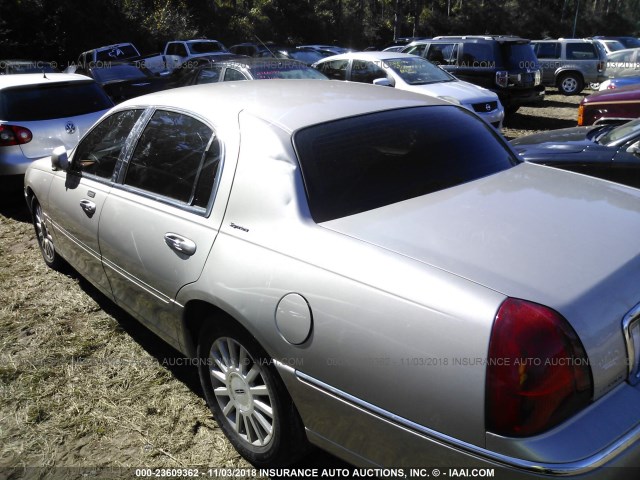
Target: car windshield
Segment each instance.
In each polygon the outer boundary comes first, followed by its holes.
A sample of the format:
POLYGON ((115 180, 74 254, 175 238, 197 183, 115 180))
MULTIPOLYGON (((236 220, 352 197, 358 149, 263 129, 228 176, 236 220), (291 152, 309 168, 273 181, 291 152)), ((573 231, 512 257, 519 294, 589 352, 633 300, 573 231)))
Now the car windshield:
POLYGON ((456 79, 450 74, 423 58, 416 57, 414 58, 395 58, 382 61, 383 66, 391 68, 395 72, 408 84, 413 85, 420 85, 441 82, 453 81, 456 79))
POLYGON ((129 45, 125 44, 125 45, 116 46, 103 50, 96 52, 96 61, 107 61, 112 60, 133 58, 138 56, 139 54, 133 45, 129 45))
POLYGON ((634 120, 612 129, 598 139, 598 143, 604 145, 608 145, 616 142, 622 139, 624 139, 632 135, 640 133, 640 119, 634 120))
POLYGON ((518 162, 490 126, 462 108, 451 106, 426 106, 379 112, 335 121, 306 128, 294 134, 294 143, 301 167, 311 214, 315 222, 320 223, 374 209, 462 184, 510 168, 518 162))
POLYGON ((254 79, 258 80, 269 79, 326 79, 328 78, 318 71, 301 63, 295 62, 282 62, 275 60, 266 60, 257 65, 253 65, 250 70, 254 79))
POLYGON ((12 121, 34 121, 77 116, 104 110, 113 106, 112 102, 104 91, 96 82, 74 82, 43 85, 33 85, 0 90, 0 118, 12 121))
POLYGON ((191 54, 197 54, 217 52, 225 51, 224 47, 221 43, 212 41, 205 42, 193 42, 187 44, 191 54))
POLYGON ((102 68, 93 68, 92 71, 93 77, 101 83, 105 83, 116 80, 129 80, 146 79, 147 75, 134 65, 112 65, 102 68))

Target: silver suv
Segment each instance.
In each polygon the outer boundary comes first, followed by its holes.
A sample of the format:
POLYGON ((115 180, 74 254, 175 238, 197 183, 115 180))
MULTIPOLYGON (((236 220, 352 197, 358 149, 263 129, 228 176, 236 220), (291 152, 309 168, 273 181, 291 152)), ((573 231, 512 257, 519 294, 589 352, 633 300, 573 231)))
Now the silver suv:
POLYGON ((542 81, 545 86, 557 87, 565 95, 579 94, 586 84, 593 84, 600 83, 608 78, 605 74, 606 66, 606 53, 594 40, 570 39, 561 39, 554 40, 538 40, 532 41, 532 46, 542 69, 542 81))

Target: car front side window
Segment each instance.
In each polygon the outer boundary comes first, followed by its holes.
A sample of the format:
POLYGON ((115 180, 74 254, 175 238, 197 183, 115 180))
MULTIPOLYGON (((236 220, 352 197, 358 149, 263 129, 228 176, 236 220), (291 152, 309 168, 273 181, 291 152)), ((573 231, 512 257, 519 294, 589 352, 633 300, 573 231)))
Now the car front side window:
POLYGON ((213 130, 202 122, 188 115, 170 111, 158 110, 154 114, 142 133, 128 166, 124 184, 186 205, 206 209, 212 193, 214 182, 220 165, 220 145, 213 135, 213 130))
POLYGON ((109 180, 113 174, 115 167, 127 139, 135 124, 143 112, 142 108, 116 112, 99 123, 79 144, 74 154, 73 163, 74 169, 81 171, 83 175, 87 174, 109 180))
POLYGON ((559 58, 560 54, 559 52, 558 43, 551 42, 549 43, 539 43, 535 45, 535 51, 537 58, 542 59, 555 59, 559 58))

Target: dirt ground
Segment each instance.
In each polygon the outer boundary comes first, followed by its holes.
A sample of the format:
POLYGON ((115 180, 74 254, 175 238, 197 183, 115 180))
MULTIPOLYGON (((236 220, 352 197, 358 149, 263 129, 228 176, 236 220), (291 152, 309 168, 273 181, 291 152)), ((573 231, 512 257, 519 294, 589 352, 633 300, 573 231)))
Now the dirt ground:
MULTIPOLYGON (((0 478, 63 478, 67 480, 94 478, 135 478, 135 468, 170 468, 197 467, 203 470, 211 468, 252 468, 231 447, 212 418, 203 398, 195 368, 179 365, 182 356, 154 336, 72 271, 58 273, 46 267, 39 252, 28 212, 18 191, 3 191, 0 200, 0 478)), ((564 97, 550 90, 542 108, 523 108, 505 123, 504 134, 508 139, 536 131, 575 126, 577 105, 582 97, 564 97)), ((336 468, 344 464, 327 454, 318 452, 305 460, 305 465, 336 468)))

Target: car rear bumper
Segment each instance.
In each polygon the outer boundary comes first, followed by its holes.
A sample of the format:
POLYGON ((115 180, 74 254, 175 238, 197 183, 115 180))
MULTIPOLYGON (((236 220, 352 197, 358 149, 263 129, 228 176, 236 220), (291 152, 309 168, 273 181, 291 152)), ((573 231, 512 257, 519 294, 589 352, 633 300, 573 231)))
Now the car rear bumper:
POLYGON ((631 471, 640 469, 640 417, 636 408, 640 398, 640 390, 627 384, 620 386, 604 398, 559 427, 538 436, 524 439, 504 438, 488 434, 485 448, 470 444, 399 417, 353 397, 292 369, 279 365, 279 369, 305 423, 309 441, 358 466, 367 467, 376 466, 411 469, 416 468, 438 469, 442 472, 451 469, 494 470, 508 475, 504 477, 494 474, 496 478, 531 478, 535 476, 595 478, 628 478, 631 471), (362 442, 362 434, 369 438, 376 438, 376 442, 362 442), (341 418, 349 418, 348 422, 335 421, 341 418), (333 421, 328 424, 325 411, 333 421))
POLYGON ((28 167, 34 159, 32 159, 25 157, 19 145, 12 145, 14 146, 0 147, 0 175, 24 175, 28 167))

